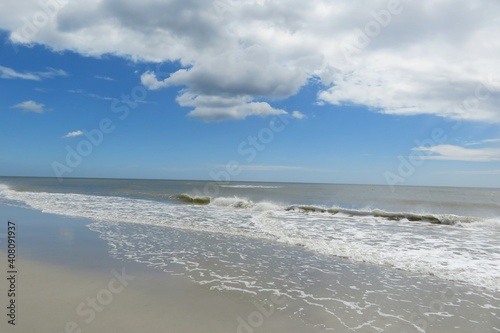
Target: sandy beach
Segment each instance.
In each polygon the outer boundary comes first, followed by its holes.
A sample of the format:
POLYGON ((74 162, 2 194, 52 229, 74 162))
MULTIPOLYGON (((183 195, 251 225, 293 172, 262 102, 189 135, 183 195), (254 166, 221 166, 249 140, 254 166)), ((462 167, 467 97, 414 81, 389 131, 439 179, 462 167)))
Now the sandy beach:
MULTIPOLYGON (((157 269, 152 258, 149 265, 125 257, 118 259, 110 255, 112 243, 106 241, 106 233, 98 234, 87 227, 91 220, 43 213, 31 209, 0 205, 2 225, 0 261, 4 277, 0 283, 4 313, 0 326, 2 332, 228 332, 244 333, 263 332, 375 332, 372 327, 386 327, 388 332, 469 332, 479 327, 481 332, 496 332, 498 326, 498 295, 432 278, 427 279, 369 265, 355 264, 340 258, 327 258, 317 257, 299 247, 282 247, 265 241, 251 240, 241 245, 240 257, 273 258, 288 266, 296 264, 294 276, 276 276, 276 272, 255 270, 263 281, 283 281, 282 285, 276 286, 275 282, 266 282, 271 289, 254 292, 254 286, 221 289, 219 282, 207 283, 202 277, 209 272, 210 276, 221 276, 217 262, 190 262, 193 258, 183 259, 196 267, 188 272, 177 268, 157 269), (9 288, 5 232, 8 219, 16 224, 16 295, 15 326, 8 323, 6 292, 9 288), (336 271, 329 273, 323 267, 336 267, 336 271), (282 294, 279 298, 273 290, 279 290, 282 294), (307 271, 298 266, 309 266, 307 271)), ((164 247, 184 246, 186 250, 195 244, 210 254, 221 240, 228 246, 233 239, 214 238, 214 234, 194 233, 158 227, 148 229, 151 244, 157 241, 154 236, 164 232, 164 239, 175 238, 180 244, 166 243, 164 247)), ((131 238, 123 241, 128 244, 135 237, 134 230, 145 226, 126 223, 113 226, 127 228, 131 238)), ((151 255, 153 248, 149 250, 136 248, 141 255, 151 255)), ((225 271, 231 274, 231 263, 226 263, 225 271)))
MULTIPOLYGON (((106 273, 76 271, 57 265, 27 260, 19 260, 20 271, 18 283, 19 295, 17 299, 18 306, 15 326, 7 324, 4 316, 0 326, 4 332, 166 332, 237 332, 237 318, 243 314, 255 312, 256 308, 246 300, 228 295, 219 295, 177 278, 166 278, 164 274, 156 274, 150 271, 136 271, 130 267, 111 269, 106 273), (122 285, 120 279, 126 277, 128 285, 122 285)), ((299 332, 301 325, 283 315, 277 314, 262 324, 261 332, 299 332)), ((5 263, 5 254, 0 259, 5 263)), ((115 263, 114 267, 120 267, 119 263, 115 263)), ((5 280, 1 289, 5 290, 5 280)))
MULTIPOLYGON (((258 332, 312 332, 317 331, 293 319, 285 312, 275 311, 267 305, 263 305, 264 315, 273 312, 269 317, 259 314, 259 307, 254 304, 252 299, 240 294, 215 292, 193 283, 184 276, 174 276, 147 266, 113 259, 108 255, 106 243, 84 226, 90 221, 40 213, 32 210, 2 206, 0 210, 6 226, 6 216, 17 223, 18 237, 16 315, 16 326, 8 324, 4 313, 0 324, 1 332, 45 332, 49 333, 72 332, 251 332, 254 328, 247 322, 249 314, 258 325, 258 332)), ((5 277, 7 268, 7 259, 5 249, 5 237, 2 237, 0 260, 5 277)), ((7 304, 6 293, 8 282, 4 277, 0 282, 2 306, 7 304)))

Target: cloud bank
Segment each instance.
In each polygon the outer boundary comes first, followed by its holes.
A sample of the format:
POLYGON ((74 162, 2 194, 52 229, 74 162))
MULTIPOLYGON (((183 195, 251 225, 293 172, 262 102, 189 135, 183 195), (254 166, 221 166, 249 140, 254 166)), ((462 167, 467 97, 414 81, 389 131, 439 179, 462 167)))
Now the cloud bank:
MULTIPOLYGON (((178 61, 183 68, 167 75, 151 72, 142 73, 141 82, 150 89, 179 86, 179 104, 192 108, 189 115, 209 121, 271 115, 286 112, 271 106, 274 100, 285 99, 298 93, 304 85, 313 84, 317 87, 318 102, 335 105, 363 105, 376 112, 397 115, 429 114, 442 117, 485 122, 500 122, 500 69, 498 65, 500 25, 500 2, 496 0, 473 1, 399 0, 346 1, 316 0, 305 1, 219 0, 210 1, 178 0, 163 1, 101 0, 79 1, 52 0, 44 7, 35 0, 16 1, 6 0, 0 6, 0 28, 8 30, 14 43, 40 43, 57 51, 68 50, 91 56, 110 54, 151 62, 178 61)), ((17 76, 4 70, 2 75, 17 76)))

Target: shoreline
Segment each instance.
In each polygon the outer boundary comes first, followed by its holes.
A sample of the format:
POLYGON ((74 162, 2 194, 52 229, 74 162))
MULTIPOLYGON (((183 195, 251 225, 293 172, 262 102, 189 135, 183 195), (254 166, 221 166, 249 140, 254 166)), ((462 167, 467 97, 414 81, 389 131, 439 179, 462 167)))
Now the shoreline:
MULTIPOLYGON (((285 266, 303 263, 306 268, 290 269, 290 276, 282 276, 283 286, 269 285, 270 290, 282 290, 286 298, 274 297, 271 291, 255 291, 250 284, 243 288, 221 289, 217 283, 205 284, 195 278, 207 274, 222 274, 216 263, 200 256, 198 263, 185 271, 174 269, 166 272, 126 256, 117 258, 110 255, 111 244, 104 233, 100 234, 89 229, 90 220, 43 213, 32 209, 0 205, 0 223, 5 226, 8 218, 16 222, 18 237, 18 261, 20 269, 18 277, 19 303, 17 317, 19 324, 13 327, 4 320, 0 323, 3 332, 39 332, 156 332, 160 331, 249 333, 258 332, 334 332, 362 331, 374 324, 386 328, 386 332, 467 332, 473 329, 493 333, 500 323, 495 315, 500 309, 498 294, 490 292, 490 298, 481 298, 482 290, 432 278, 416 277, 393 269, 354 263, 344 259, 317 257, 296 247, 289 247, 264 241, 250 240, 240 250, 242 255, 273 260, 285 260, 285 266), (327 274, 319 266, 310 266, 319 260, 337 269, 327 274), (124 284, 118 284, 119 276, 134 276, 124 284), (335 296, 325 297, 325 290, 330 290, 335 296), (296 288, 307 287, 307 294, 296 288), (208 266, 204 274, 199 265, 208 266), (280 259, 285 252, 289 259, 280 259)), ((212 247, 222 238, 212 239, 213 235, 168 229, 168 238, 177 240, 181 248, 203 243, 202 249, 216 252, 212 247)), ((161 227, 117 223, 115 227, 124 227, 133 241, 135 228, 151 231, 156 236, 161 227)), ((259 274, 264 281, 276 281, 276 273, 264 271, 259 274)), ((6 263, 4 238, 1 237, 0 263, 6 263)), ((4 290, 6 280, 2 279, 0 290, 4 290)), ((242 240, 227 238, 226 243, 242 240)), ((174 245, 167 243, 163 251, 174 245)))
MULTIPOLYGON (((0 324, 2 332, 126 332, 158 332, 162 331, 195 332, 245 332, 245 326, 240 319, 247 318, 249 314, 268 312, 271 308, 267 305, 260 311, 252 298, 240 293, 221 293, 196 284, 186 277, 167 273, 140 263, 115 259, 109 255, 107 242, 99 238, 97 233, 88 229, 89 220, 42 213, 31 209, 0 205, 1 224, 6 226, 7 220, 15 220, 18 234, 17 255, 16 260, 19 268, 17 276, 17 309, 15 326, 8 324, 4 312, 0 324)), ((259 325, 260 332, 317 332, 285 314, 273 310, 273 314, 259 325)), ((0 268, 5 275, 7 259, 3 236, 0 245, 0 268)), ((7 279, 1 279, 0 290, 7 290, 7 279)), ((0 300, 4 303, 8 302, 3 294, 0 300)))

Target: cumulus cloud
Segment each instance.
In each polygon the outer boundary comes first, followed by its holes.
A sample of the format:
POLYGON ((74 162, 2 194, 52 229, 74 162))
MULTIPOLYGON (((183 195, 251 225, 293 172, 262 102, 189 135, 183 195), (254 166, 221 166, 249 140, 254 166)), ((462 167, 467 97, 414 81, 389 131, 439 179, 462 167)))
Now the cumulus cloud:
POLYGON ((70 138, 80 136, 84 135, 82 134, 84 133, 80 130, 76 130, 78 131, 73 131, 68 133, 61 138, 70 138))
POLYGON ((151 90, 155 90, 166 87, 169 85, 167 81, 168 80, 159 81, 154 73, 150 71, 147 71, 141 75, 141 83, 149 89, 151 90))
POLYGON ((32 100, 28 100, 20 103, 13 106, 11 107, 14 108, 21 109, 22 111, 29 112, 40 113, 44 113, 45 111, 44 105, 33 101, 32 100))
POLYGON ((292 113, 292 117, 296 118, 297 119, 304 119, 306 116, 302 113, 299 111, 293 111, 292 113))
POLYGON ((19 72, 13 69, 8 67, 0 66, 0 78, 7 79, 20 79, 37 81, 41 81, 42 79, 51 78, 58 76, 66 76, 68 75, 65 71, 60 69, 48 68, 44 71, 34 72, 19 72))
POLYGON ((188 113, 189 116, 199 118, 208 121, 239 120, 250 116, 263 116, 286 114, 288 113, 281 109, 274 108, 266 102, 253 102, 249 96, 239 97, 226 97, 216 96, 198 95, 190 93, 184 93, 177 98, 177 102, 182 106, 189 107, 194 107, 194 109, 188 113))
POLYGON ((205 59, 200 63, 187 69, 181 69, 173 73, 167 78, 160 81, 153 72, 145 72, 141 77, 141 83, 153 91, 158 89, 170 86, 185 86, 189 88, 183 91, 178 99, 182 106, 192 106, 196 108, 188 114, 208 121, 232 119, 242 119, 254 115, 261 116, 282 114, 287 112, 272 107, 266 102, 255 102, 256 98, 281 98, 294 95, 307 80, 307 76, 299 70, 291 70, 283 65, 271 62, 269 52, 262 47, 253 45, 246 49, 233 52, 226 52, 217 56, 205 59), (208 100, 212 103, 214 99, 218 100, 218 107, 206 106, 208 100))
POLYGON ((150 72, 142 73, 141 82, 151 90, 172 86, 179 87, 180 98, 196 99, 190 115, 208 120, 239 119, 252 115, 274 114, 279 111, 270 106, 273 101, 295 95, 302 87, 313 82, 318 91, 318 102, 336 105, 363 105, 376 112, 399 115, 427 114, 473 121, 500 122, 500 67, 498 63, 500 39, 491 37, 500 35, 500 2, 495 0, 469 1, 401 0, 397 6, 390 5, 398 2, 382 0, 344 2, 339 0, 211 1, 181 0, 161 1, 105 0, 73 1, 58 10, 56 16, 30 35, 27 25, 36 13, 42 10, 37 0, 9 1, 9 5, 0 5, 0 27, 9 31, 12 42, 44 44, 55 50, 72 50, 91 57, 111 54, 152 62, 173 61, 181 63, 181 68, 166 75, 150 72), (230 105, 211 108, 200 102, 213 97, 217 98, 230 105), (235 100, 245 101, 237 105, 226 102, 235 100))

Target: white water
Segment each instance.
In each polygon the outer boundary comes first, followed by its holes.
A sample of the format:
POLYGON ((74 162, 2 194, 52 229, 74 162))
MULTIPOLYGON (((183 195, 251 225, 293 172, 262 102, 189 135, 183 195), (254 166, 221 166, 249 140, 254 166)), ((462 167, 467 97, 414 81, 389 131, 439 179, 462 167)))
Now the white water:
MULTIPOLYGON (((466 217, 448 216, 458 222, 453 225, 435 225, 428 222, 393 221, 367 213, 351 215, 347 209, 335 214, 292 210, 286 211, 286 206, 269 202, 253 202, 240 198, 216 198, 208 205, 200 206, 109 196, 100 196, 66 193, 22 192, 12 190, 0 184, 0 202, 23 203, 35 209, 45 212, 69 216, 90 218, 104 225, 111 222, 126 222, 191 230, 272 240, 283 243, 303 246, 307 249, 324 255, 345 257, 351 260, 395 267, 410 272, 463 282, 492 290, 500 290, 500 245, 499 220, 475 218, 473 223, 459 222, 471 220, 466 217)), ((147 239, 138 239, 137 242, 147 242, 147 239)))

